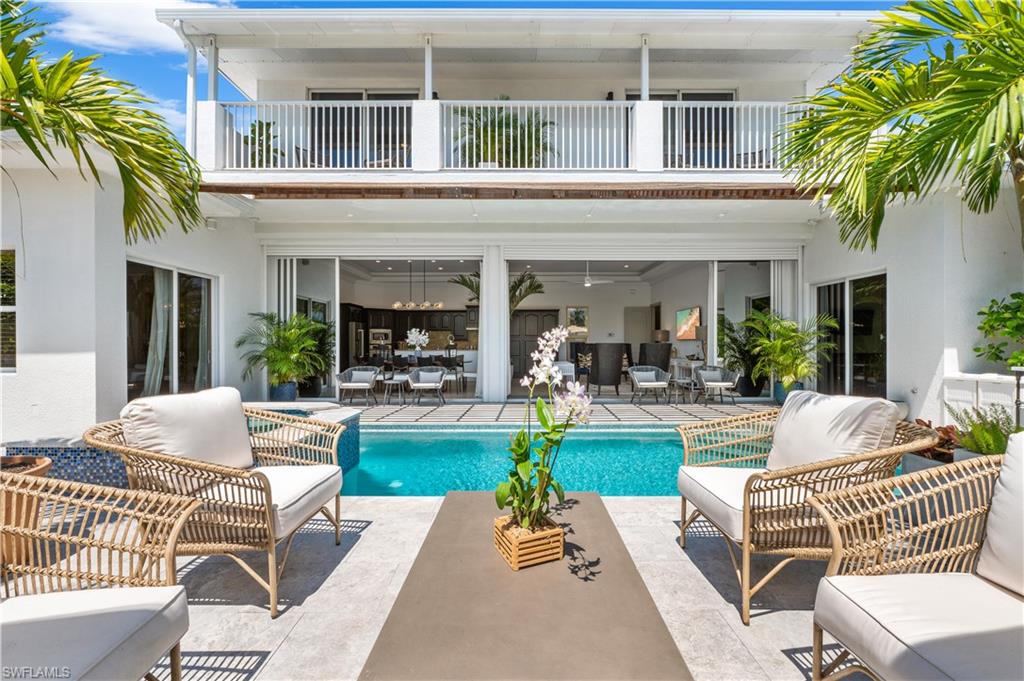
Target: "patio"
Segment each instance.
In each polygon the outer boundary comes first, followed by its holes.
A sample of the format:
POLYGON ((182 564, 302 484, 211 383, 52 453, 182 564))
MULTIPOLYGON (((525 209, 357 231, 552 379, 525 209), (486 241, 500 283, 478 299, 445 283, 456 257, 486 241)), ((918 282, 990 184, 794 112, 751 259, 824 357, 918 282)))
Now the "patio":
MULTIPOLYGON (((224 557, 181 560, 179 578, 189 591, 190 628, 182 643, 185 679, 229 681, 357 678, 443 499, 437 497, 356 497, 343 500, 344 533, 341 548, 328 539, 332 529, 324 520, 313 520, 296 536, 296 557, 281 582, 281 615, 274 621, 267 616, 265 592, 224 557)), ((743 627, 738 614, 739 591, 722 541, 708 525, 698 523, 690 532, 686 553, 678 548, 678 497, 604 497, 604 503, 693 676, 710 680, 807 679, 810 675, 812 610, 817 582, 824 573, 824 563, 802 563, 785 571, 755 599, 751 627, 743 627)), ((768 569, 774 560, 754 559, 759 571, 768 569)), ((160 678, 168 678, 168 668, 161 667, 160 678)))
MULTIPOLYGON (((360 421, 364 424, 453 423, 467 424, 506 423, 518 423, 523 420, 524 403, 507 403, 503 404, 394 405, 383 405, 361 409, 360 421)), ((624 403, 594 403, 591 421, 597 423, 665 423, 673 426, 683 423, 754 413, 776 407, 772 404, 756 402, 732 404, 712 403, 708 405, 698 404, 657 404, 650 399, 639 405, 624 403)))

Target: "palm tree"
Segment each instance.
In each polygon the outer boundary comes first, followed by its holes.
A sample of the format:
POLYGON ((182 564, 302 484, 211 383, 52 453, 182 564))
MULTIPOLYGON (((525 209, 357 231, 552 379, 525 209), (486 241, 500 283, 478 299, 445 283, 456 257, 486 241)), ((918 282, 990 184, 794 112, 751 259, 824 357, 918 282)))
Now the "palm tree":
POLYGON ((855 49, 850 68, 806 101, 809 110, 789 124, 780 152, 800 188, 814 191, 816 200, 826 202, 840 224, 840 238, 854 249, 876 248, 888 201, 896 197, 919 200, 946 178, 962 183, 964 200, 973 212, 989 212, 996 205, 1005 171, 1010 170, 1022 225, 1024 221, 1024 7, 1021 0, 973 0, 969 2, 935 2, 931 0, 912 0, 895 11, 885 13, 876 30, 855 49))
MULTIPOLYGON (((513 313, 525 299, 532 295, 545 293, 543 283, 531 272, 522 272, 509 281, 509 312, 513 313)), ((469 302, 479 301, 480 293, 480 274, 478 271, 470 274, 461 274, 451 277, 448 282, 462 286, 470 292, 469 302)))
POLYGON ((130 84, 107 77, 95 66, 96 56, 77 58, 70 52, 52 62, 44 62, 39 49, 44 33, 41 24, 32 18, 35 8, 25 10, 25 0, 0 0, 0 24, 2 28, 2 90, 0 94, 0 128, 13 130, 40 163, 51 172, 57 146, 69 150, 83 178, 87 171, 101 185, 100 176, 93 157, 96 147, 111 155, 123 187, 123 219, 126 241, 150 240, 162 234, 168 221, 177 222, 186 232, 202 220, 198 199, 200 172, 195 162, 167 126, 162 117, 145 107, 152 102, 130 84))

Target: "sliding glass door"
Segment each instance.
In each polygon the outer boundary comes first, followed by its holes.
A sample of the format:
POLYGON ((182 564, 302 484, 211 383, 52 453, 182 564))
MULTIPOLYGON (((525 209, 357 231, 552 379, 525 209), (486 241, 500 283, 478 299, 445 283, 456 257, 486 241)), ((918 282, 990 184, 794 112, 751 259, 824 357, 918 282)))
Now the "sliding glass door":
POLYGON ((887 397, 887 283, 885 273, 818 286, 816 290, 817 312, 830 314, 838 320, 840 328, 829 337, 836 347, 824 356, 819 368, 818 390, 823 393, 887 397))
POLYGON ((128 262, 126 288, 127 338, 127 391, 129 400, 142 396, 201 390, 212 385, 212 279, 136 262, 128 262))

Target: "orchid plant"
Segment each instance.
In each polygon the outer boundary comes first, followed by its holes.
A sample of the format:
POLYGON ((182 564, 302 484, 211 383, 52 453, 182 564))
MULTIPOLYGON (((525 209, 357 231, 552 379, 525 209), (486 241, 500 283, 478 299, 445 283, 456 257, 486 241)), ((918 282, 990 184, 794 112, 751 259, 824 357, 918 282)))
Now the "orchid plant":
POLYGON ((513 521, 524 529, 534 529, 543 523, 548 513, 550 494, 552 490, 560 503, 564 501, 564 488, 554 477, 554 470, 566 433, 578 424, 588 423, 591 412, 591 399, 582 384, 570 381, 560 390, 563 377, 554 363, 559 348, 568 338, 568 330, 561 325, 539 336, 537 350, 532 353, 533 366, 520 383, 529 390, 529 398, 526 405, 523 427, 510 437, 509 453, 512 466, 506 480, 500 483, 494 492, 498 509, 510 508, 513 521), (533 423, 532 415, 536 413, 537 427, 533 423))
POLYGON ((406 344, 418 351, 429 344, 430 338, 428 333, 424 330, 413 328, 407 331, 406 344))

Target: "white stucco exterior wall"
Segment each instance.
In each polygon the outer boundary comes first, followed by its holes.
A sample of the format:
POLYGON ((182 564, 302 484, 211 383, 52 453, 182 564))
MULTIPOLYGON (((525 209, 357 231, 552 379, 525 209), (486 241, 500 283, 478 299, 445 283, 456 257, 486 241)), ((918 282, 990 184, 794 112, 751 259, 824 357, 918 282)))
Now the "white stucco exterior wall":
POLYGON ((971 214, 954 193, 942 193, 916 205, 897 205, 889 207, 877 251, 853 252, 839 242, 837 224, 826 218, 818 227, 812 240, 805 248, 803 262, 807 311, 816 311, 813 290, 816 285, 883 272, 887 274, 888 355, 887 378, 889 398, 908 402, 911 416, 940 420, 942 378, 957 371, 982 372, 999 370, 975 357, 972 349, 979 341, 976 312, 990 300, 1024 288, 1024 264, 1011 192, 1006 191, 995 211, 987 215, 971 214))

